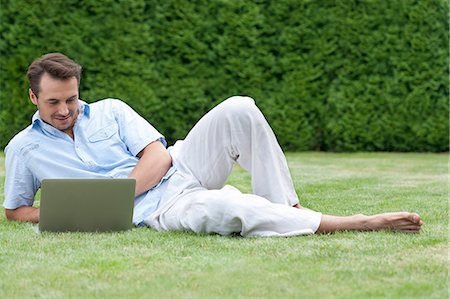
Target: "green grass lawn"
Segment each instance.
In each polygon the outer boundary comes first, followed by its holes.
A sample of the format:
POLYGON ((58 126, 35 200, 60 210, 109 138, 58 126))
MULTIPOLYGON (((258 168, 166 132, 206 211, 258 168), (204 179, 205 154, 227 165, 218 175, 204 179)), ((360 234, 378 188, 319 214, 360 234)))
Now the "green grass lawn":
MULTIPOLYGON (((390 232, 343 232, 330 235, 319 235, 285 238, 255 238, 225 237, 214 235, 197 235, 181 232, 159 233, 147 228, 137 228, 127 232, 94 234, 87 233, 37 234, 31 224, 7 222, 2 210, 0 217, 0 298, 278 298, 448 298, 448 154, 401 154, 379 153, 341 154, 318 153, 290 153, 287 158, 302 205, 325 213, 341 215, 360 213, 370 214, 391 211, 417 211, 426 223, 421 234, 406 234, 390 232)), ((235 168, 229 182, 244 191, 251 191, 249 176, 239 168, 235 168)), ((4 156, 0 156, 0 201, 3 202, 4 156)))

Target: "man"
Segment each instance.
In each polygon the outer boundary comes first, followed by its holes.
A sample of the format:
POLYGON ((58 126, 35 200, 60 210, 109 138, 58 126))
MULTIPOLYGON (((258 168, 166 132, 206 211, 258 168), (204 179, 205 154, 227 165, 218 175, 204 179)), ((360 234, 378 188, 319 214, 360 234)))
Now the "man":
POLYGON ((270 127, 252 99, 247 97, 233 97, 226 100, 208 113, 197 123, 184 140, 167 149, 164 137, 153 127, 124 103, 118 100, 108 99, 89 104, 79 100, 80 66, 62 54, 52 53, 43 56, 31 63, 27 74, 30 84, 29 95, 31 102, 39 108, 32 118, 32 124, 15 136, 5 149, 6 156, 5 207, 6 217, 10 220, 39 222, 39 209, 33 207, 34 197, 43 179, 64 177, 115 178, 127 177, 136 179, 135 205, 133 223, 138 226, 148 226, 158 230, 187 230, 199 233, 216 233, 224 235, 239 233, 243 236, 288 236, 332 232, 340 230, 373 230, 390 229, 408 232, 420 232, 422 221, 418 214, 405 212, 380 214, 371 216, 357 215, 342 217, 326 215, 301 207, 294 189, 285 158, 270 127), (234 163, 238 163, 252 175, 253 194, 243 194, 233 187, 224 185, 234 163))

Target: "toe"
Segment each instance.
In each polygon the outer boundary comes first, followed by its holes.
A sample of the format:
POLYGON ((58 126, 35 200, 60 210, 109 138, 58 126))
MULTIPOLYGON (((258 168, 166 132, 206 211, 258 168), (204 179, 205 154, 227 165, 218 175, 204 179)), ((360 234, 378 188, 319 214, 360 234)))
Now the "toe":
POLYGON ((410 218, 412 222, 417 224, 421 224, 422 221, 421 220, 419 215, 415 213, 412 213, 410 218))

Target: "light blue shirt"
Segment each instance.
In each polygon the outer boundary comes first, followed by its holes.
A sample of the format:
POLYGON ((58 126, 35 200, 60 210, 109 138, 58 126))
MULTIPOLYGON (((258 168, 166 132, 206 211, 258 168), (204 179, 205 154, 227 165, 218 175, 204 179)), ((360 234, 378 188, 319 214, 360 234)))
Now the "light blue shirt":
MULTIPOLYGON (((3 206, 7 209, 13 209, 23 206, 32 206, 35 195, 41 185, 42 180, 48 178, 127 178, 138 161, 137 154, 151 142, 159 140, 167 147, 165 139, 154 127, 122 101, 114 99, 106 99, 90 104, 79 101, 79 114, 73 129, 75 138, 71 139, 67 134, 42 121, 37 110, 32 119, 32 124, 15 136, 9 143, 5 149, 6 159, 5 198, 3 206)), ((159 187, 176 171, 173 166, 158 184, 147 192, 135 198, 133 221, 134 225, 139 225, 144 219, 157 209, 161 198, 159 187)))

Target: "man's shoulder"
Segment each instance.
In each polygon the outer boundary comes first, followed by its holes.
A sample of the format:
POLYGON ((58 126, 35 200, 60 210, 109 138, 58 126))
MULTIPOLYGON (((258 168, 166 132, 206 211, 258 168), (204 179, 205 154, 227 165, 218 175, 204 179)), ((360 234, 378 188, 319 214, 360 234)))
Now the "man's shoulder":
POLYGON ((9 142, 5 148, 5 153, 7 153, 12 150, 12 151, 17 152, 35 142, 36 140, 35 130, 34 130, 32 125, 30 125, 15 135, 9 142))
POLYGON ((99 118, 107 118, 114 117, 116 118, 121 116, 125 113, 131 111, 135 111, 128 104, 121 100, 114 98, 106 98, 108 99, 103 99, 89 104, 90 114, 94 116, 95 119, 99 118))
POLYGON ((99 100, 95 102, 89 103, 90 108, 93 109, 97 109, 101 110, 108 109, 113 109, 116 107, 124 106, 127 105, 126 103, 119 99, 113 98, 108 98, 100 100, 99 100))

